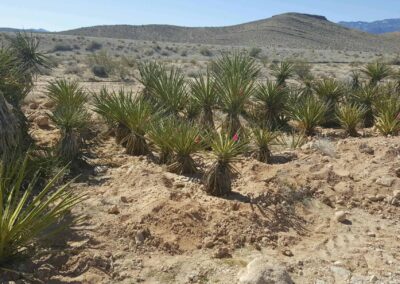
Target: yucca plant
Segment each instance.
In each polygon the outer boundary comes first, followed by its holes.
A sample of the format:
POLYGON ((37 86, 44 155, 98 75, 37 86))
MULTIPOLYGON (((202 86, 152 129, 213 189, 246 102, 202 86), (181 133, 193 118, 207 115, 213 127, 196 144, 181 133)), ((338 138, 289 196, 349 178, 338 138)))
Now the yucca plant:
POLYGON ((366 111, 362 106, 354 104, 349 103, 345 103, 340 105, 337 109, 336 114, 338 120, 341 126, 345 130, 348 135, 353 136, 353 137, 358 136, 357 130, 357 126, 361 124, 363 120, 365 112, 366 111))
POLYGON ((286 121, 285 113, 287 106, 288 99, 287 92, 286 88, 283 87, 274 82, 269 81, 264 84, 260 84, 254 94, 254 100, 258 109, 262 116, 258 118, 263 121, 263 124, 268 125, 274 129, 278 128, 284 125, 286 121))
POLYGON ((132 93, 126 92, 122 89, 117 92, 109 92, 107 89, 103 88, 98 95, 94 95, 93 98, 94 111, 103 117, 112 129, 116 128, 115 129, 115 138, 117 143, 121 144, 130 132, 127 125, 127 105, 131 104, 133 100, 133 96, 132 93))
POLYGON ((150 101, 154 102, 154 98, 151 97, 151 90, 153 86, 154 80, 158 78, 161 74, 165 73, 164 66, 154 61, 150 61, 148 62, 142 62, 138 64, 138 68, 140 75, 138 79, 142 84, 144 87, 142 91, 142 93, 145 99, 149 99, 150 101))
POLYGON ((282 134, 277 138, 278 144, 290 149, 297 149, 304 145, 308 141, 306 136, 302 132, 298 133, 294 131, 289 132, 291 133, 286 133, 282 134))
POLYGON ((83 142, 82 133, 86 128, 90 120, 90 116, 83 106, 78 108, 69 106, 63 106, 51 115, 49 115, 50 118, 56 125, 61 131, 61 137, 58 143, 57 148, 58 155, 63 159, 68 162, 74 161, 78 159, 81 153, 83 142))
POLYGON ((314 134, 316 126, 321 125, 324 121, 327 108, 326 104, 313 96, 309 96, 301 99, 294 105, 291 106, 289 113, 292 119, 296 122, 298 127, 306 134, 304 135, 310 136, 314 134))
POLYGON ((355 90, 359 89, 361 86, 360 76, 360 72, 353 70, 350 75, 350 84, 352 89, 355 90))
POLYGON ((361 70, 369 79, 369 82, 370 86, 375 86, 380 82, 391 75, 392 73, 392 69, 385 63, 380 62, 376 61, 378 62, 368 63, 365 67, 365 68, 361 70))
POLYGON ((204 141, 202 137, 200 129, 191 123, 185 122, 181 122, 176 124, 175 131, 171 133, 171 137, 169 140, 169 146, 173 153, 173 156, 171 162, 168 166, 168 170, 174 173, 181 174, 193 174, 197 172, 197 168, 195 162, 191 156, 204 148, 204 141))
POLYGON ((271 161, 271 155, 270 146, 275 143, 277 142, 277 138, 279 137, 279 133, 266 128, 262 128, 256 127, 251 129, 251 131, 256 147, 256 159, 261 162, 268 163, 272 162, 271 161))
POLYGON ((315 93, 321 101, 325 103, 327 107, 327 111, 325 113, 325 122, 324 122, 326 126, 332 126, 335 122, 335 112, 337 105, 343 97, 344 93, 344 89, 342 85, 335 79, 328 79, 326 78, 319 81, 315 82, 314 89, 315 93))
POLYGON ((375 126, 379 131, 382 135, 397 135, 400 131, 400 101, 398 96, 392 96, 394 97, 389 97, 383 100, 377 107, 377 113, 375 126))
POLYGON ((47 86, 47 95, 56 106, 56 109, 61 108, 65 106, 75 107, 79 108, 88 101, 88 97, 86 93, 83 88, 79 86, 78 82, 74 81, 68 81, 64 79, 60 79, 52 82, 47 86))
POLYGON ((72 194, 68 189, 69 183, 57 189, 53 189, 55 184, 63 174, 62 170, 43 187, 38 194, 33 195, 33 190, 37 181, 37 177, 32 178, 26 187, 22 187, 26 180, 27 158, 22 164, 18 163, 6 166, 0 163, 0 265, 8 263, 12 259, 23 254, 39 239, 47 237, 55 233, 62 228, 59 223, 68 212, 78 203, 82 200, 82 196, 72 194))
POLYGON ((147 136, 150 142, 151 148, 156 151, 159 155, 159 162, 162 164, 168 164, 171 162, 173 155, 173 151, 171 146, 174 133, 175 133, 178 128, 178 121, 174 118, 169 117, 165 118, 159 118, 153 121, 148 130, 148 134, 147 136))
POLYGON ((232 192, 232 179, 237 170, 231 165, 234 161, 238 160, 238 156, 248 151, 248 140, 239 136, 237 133, 233 136, 228 133, 217 133, 211 141, 212 155, 216 161, 206 173, 204 179, 205 189, 208 194, 216 196, 223 196, 232 192))
POLYGON ((12 106, 7 103, 2 93, 0 91, 0 157, 4 155, 8 155, 21 143, 22 135, 20 129, 19 122, 12 110, 12 106))
POLYGON ((143 155, 147 154, 149 151, 145 136, 150 125, 151 125, 153 118, 153 110, 150 106, 148 102, 141 97, 140 97, 133 100, 126 104, 126 126, 129 130, 129 132, 122 142, 126 142, 126 150, 127 154, 136 156, 143 155))
POLYGON ((200 116, 199 123, 206 128, 212 130, 216 126, 214 125, 213 108, 218 104, 218 97, 216 85, 215 80, 211 75, 208 69, 205 77, 201 75, 194 80, 191 84, 191 92, 193 99, 198 106, 200 106, 201 111, 200 116))
POLYGON ((278 64, 272 66, 272 75, 276 77, 276 81, 279 86, 283 86, 285 85, 287 80, 292 77, 294 72, 293 68, 293 64, 287 61, 283 61, 278 64))
POLYGON ((364 86, 360 88, 352 93, 351 98, 355 103, 361 106, 365 109, 364 120, 364 126, 367 127, 372 127, 374 124, 374 106, 376 102, 379 97, 380 90, 375 85, 375 87, 368 85, 370 86, 364 86))
POLYGON ((150 86, 150 90, 151 94, 155 101, 155 104, 158 108, 163 110, 167 115, 173 115, 179 117, 185 106, 187 102, 188 93, 184 75, 180 69, 173 67, 168 71, 164 70, 159 74, 154 74, 158 77, 153 78, 150 86))

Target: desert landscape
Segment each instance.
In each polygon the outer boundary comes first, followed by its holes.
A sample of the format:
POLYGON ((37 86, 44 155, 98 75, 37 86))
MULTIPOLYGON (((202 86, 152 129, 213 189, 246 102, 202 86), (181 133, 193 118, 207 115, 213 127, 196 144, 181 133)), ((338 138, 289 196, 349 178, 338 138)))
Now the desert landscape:
POLYGON ((270 283, 400 283, 400 37, 396 33, 375 35, 339 26, 320 16, 290 13, 251 23, 219 28, 191 28, 162 25, 138 26, 100 26, 53 33, 0 32, 0 121, 0 283, 222 283, 259 284, 270 283))

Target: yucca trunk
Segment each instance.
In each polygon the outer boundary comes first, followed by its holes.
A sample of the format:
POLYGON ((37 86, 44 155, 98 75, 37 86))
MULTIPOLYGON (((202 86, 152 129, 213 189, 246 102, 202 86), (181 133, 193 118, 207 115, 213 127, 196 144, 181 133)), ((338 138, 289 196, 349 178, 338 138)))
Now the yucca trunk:
POLYGON ((197 173, 197 168, 195 163, 193 159, 190 155, 176 155, 174 158, 172 163, 168 166, 168 170, 173 173, 185 175, 189 175, 197 173))
POLYGON ((205 188, 207 193, 214 196, 223 196, 231 193, 232 189, 232 170, 229 164, 219 161, 217 161, 212 167, 205 175, 205 188))
POLYGON ((223 129, 224 127, 225 132, 229 133, 231 137, 238 133, 238 132, 241 128, 242 127, 240 122, 239 115, 235 114, 228 114, 226 118, 224 125, 223 129))
POLYGON ((123 146, 126 146, 126 142, 124 142, 125 138, 128 136, 130 131, 129 130, 126 126, 120 123, 119 123, 115 131, 115 139, 117 144, 123 144, 123 146))
POLYGON ((72 130, 66 130, 62 135, 62 137, 59 143, 58 150, 60 156, 68 162, 73 161, 77 159, 81 149, 82 140, 80 135, 79 132, 72 130))
POLYGON ((257 152, 256 155, 256 159, 261 162, 269 164, 270 162, 271 164, 271 159, 272 157, 271 152, 268 147, 260 147, 257 152))
POLYGON ((169 164, 171 161, 171 156, 172 156, 171 152, 165 151, 161 151, 159 155, 159 163, 162 164, 169 164))
POLYGON ((372 109, 372 108, 368 110, 367 111, 364 118, 364 124, 366 128, 369 128, 373 126, 375 121, 374 115, 372 109))
POLYGON ((211 130, 215 128, 214 120, 213 116, 213 112, 211 108, 209 107, 204 107, 200 117, 200 125, 205 127, 206 129, 211 130))
POLYGON ((11 153, 11 150, 15 148, 21 144, 22 136, 21 127, 17 117, 13 111, 12 107, 7 102, 2 94, 0 92, 0 155, 6 155, 11 153))
POLYGON ((137 156, 145 155, 149 153, 149 151, 147 143, 144 137, 135 133, 130 133, 122 142, 122 143, 126 143, 126 153, 130 155, 137 156))

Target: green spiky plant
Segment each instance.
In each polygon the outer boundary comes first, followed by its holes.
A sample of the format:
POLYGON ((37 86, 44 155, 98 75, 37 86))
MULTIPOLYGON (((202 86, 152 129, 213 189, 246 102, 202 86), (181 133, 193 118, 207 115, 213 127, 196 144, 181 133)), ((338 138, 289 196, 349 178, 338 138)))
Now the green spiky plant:
POLYGON ((261 162, 268 163, 266 164, 271 163, 271 159, 272 155, 271 156, 270 146, 275 143, 276 143, 279 136, 279 133, 266 128, 262 128, 256 127, 251 129, 251 131, 256 147, 256 159, 261 162))
POLYGON ((264 84, 260 84, 254 94, 254 100, 257 108, 262 116, 261 118, 264 124, 268 125, 274 129, 280 128, 286 124, 286 120, 285 113, 287 106, 288 99, 287 92, 286 88, 283 87, 274 82, 269 81, 264 84))
POLYGON ((385 63, 380 62, 376 61, 378 62, 369 63, 360 71, 363 73, 369 78, 369 82, 370 86, 375 86, 380 82, 391 75, 392 73, 392 69, 385 63))
POLYGON ((154 100, 151 96, 151 90, 153 86, 154 80, 160 76, 165 72, 164 67, 164 66, 157 62, 153 61, 145 61, 147 62, 142 62, 138 64, 138 68, 140 76, 138 79, 142 84, 144 87, 142 91, 143 96, 145 99, 149 99, 150 101, 154 102, 154 100))
POLYGON ((104 118, 112 129, 116 128, 115 129, 115 138, 117 143, 121 144, 125 139, 129 133, 129 129, 127 125, 127 105, 130 105, 133 100, 132 93, 126 92, 122 89, 117 92, 114 91, 110 92, 107 89, 103 88, 98 95, 93 96, 94 103, 93 101, 94 108, 93 110, 104 118))
POLYGON ((173 67, 168 71, 164 70, 159 74, 154 74, 150 88, 150 92, 152 97, 155 101, 155 106, 164 111, 165 115, 173 115, 179 117, 181 113, 184 109, 186 105, 188 97, 187 86, 184 75, 181 70, 173 67))
POLYGON ((289 113, 292 119, 296 122, 298 127, 303 131, 305 135, 309 136, 314 135, 315 131, 315 127, 324 123, 325 115, 327 108, 326 104, 317 98, 313 96, 309 96, 301 99, 294 105, 291 106, 289 113))
POLYGON ((199 124, 210 130, 214 129, 215 125, 214 126, 213 108, 217 105, 218 101, 218 97, 216 85, 215 80, 212 76, 208 69, 205 77, 201 75, 196 78, 191 84, 191 90, 192 96, 196 104, 200 106, 201 111, 200 115, 199 124))
POLYGON ((250 57, 247 53, 243 52, 235 52, 231 53, 223 53, 217 60, 212 62, 212 75, 220 80, 221 80, 221 77, 232 77, 240 74, 244 81, 249 81, 256 80, 260 72, 260 68, 257 64, 256 60, 250 57))
POLYGON ((2 93, 0 91, 0 157, 7 154, 12 152, 15 147, 21 143, 22 136, 19 126, 19 122, 12 110, 12 106, 7 103, 2 93))
POLYGON ((355 104, 347 103, 345 103, 340 105, 337 109, 336 114, 338 120, 341 126, 345 130, 348 135, 353 136, 353 137, 358 136, 357 130, 357 126, 361 124, 363 120, 366 111, 362 106, 355 104))
POLYGON ((126 104, 126 125, 129 130, 129 132, 122 142, 126 144, 126 153, 134 156, 145 155, 149 153, 149 149, 145 137, 147 131, 153 120, 153 110, 150 106, 148 102, 141 97, 139 97, 126 104))
POLYGON ((324 79, 317 81, 314 85, 314 91, 321 101, 325 103, 327 107, 327 110, 325 114, 325 123, 324 121, 325 126, 330 126, 335 125, 336 121, 335 112, 337 105, 341 100, 344 94, 344 88, 337 80, 324 78, 324 79))
POLYGON ((375 126, 379 131, 382 135, 397 135, 400 131, 400 100, 398 96, 393 96, 385 99, 381 101, 377 108, 377 113, 375 126))
POLYGON ((359 89, 355 91, 351 94, 351 99, 357 104, 361 106, 365 109, 364 120, 363 122, 365 127, 372 127, 374 124, 374 106, 377 101, 379 97, 380 91, 378 87, 376 85, 375 87, 368 85, 369 86, 364 86, 359 89))
POLYGON ((174 173, 181 174, 193 174, 197 172, 197 168, 195 162, 191 156, 204 148, 204 140, 202 137, 200 129, 191 123, 185 122, 181 122, 176 124, 175 130, 171 133, 171 137, 169 140, 169 146, 173 153, 173 156, 171 162, 168 166, 168 170, 174 173))
POLYGON ((18 163, 5 165, 0 162, 0 265, 8 263, 14 258, 24 254, 38 240, 49 236, 57 232, 61 226, 56 226, 71 209, 82 200, 83 196, 72 194, 68 189, 69 183, 55 190, 55 184, 63 174, 63 170, 55 176, 40 190, 38 194, 33 195, 33 190, 37 181, 37 176, 29 180, 27 187, 21 186, 26 183, 27 159, 22 164, 18 163))
POLYGON ((356 70, 353 70, 350 75, 350 83, 352 90, 356 90, 360 88, 361 86, 360 76, 361 76, 360 72, 356 70))
POLYGON ((50 118, 61 131, 61 137, 58 143, 57 148, 57 152, 60 157, 67 162, 76 161, 80 156, 83 144, 82 132, 87 128, 90 118, 90 116, 83 106, 77 108, 66 105, 57 109, 58 110, 51 115, 49 115, 50 118))
POLYGON ((68 81, 64 79, 60 79, 52 82, 47 86, 47 95, 54 104, 55 104, 56 108, 64 107, 66 105, 79 108, 88 101, 88 97, 86 93, 83 88, 79 86, 78 82, 74 81, 68 81))
POLYGON ((159 162, 162 164, 168 164, 171 162, 173 155, 173 151, 171 146, 172 144, 173 133, 175 133, 178 126, 178 121, 173 118, 170 117, 154 120, 150 127, 148 131, 148 138, 150 142, 150 147, 159 154, 159 162))
POLYGON ((235 173, 237 172, 232 163, 238 160, 238 156, 248 151, 248 140, 239 136, 239 134, 235 134, 233 137, 228 133, 217 133, 211 141, 212 155, 216 161, 206 173, 204 179, 205 190, 208 194, 216 196, 223 196, 232 192, 232 180, 235 173))
POLYGON ((276 81, 279 86, 285 86, 288 79, 292 77, 294 72, 292 63, 287 61, 283 61, 278 64, 272 66, 272 75, 276 77, 276 81))

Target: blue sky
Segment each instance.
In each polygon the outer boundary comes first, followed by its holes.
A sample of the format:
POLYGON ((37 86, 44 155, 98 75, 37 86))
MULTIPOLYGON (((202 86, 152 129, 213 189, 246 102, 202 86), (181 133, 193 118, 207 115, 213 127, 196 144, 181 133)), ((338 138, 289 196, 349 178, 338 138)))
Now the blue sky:
POLYGON ((361 20, 368 21, 400 17, 400 0, 267 0, 164 0, 143 0, 139 1, 119 0, 97 0, 93 1, 75 0, 0 0, 0 7, 1 14, 0 21, 0 27, 29 28, 43 28, 53 31, 57 31, 87 26, 106 24, 168 24, 188 26, 219 26, 236 24, 269 17, 273 15, 288 12, 299 12, 323 15, 332 21, 349 20, 361 20))

